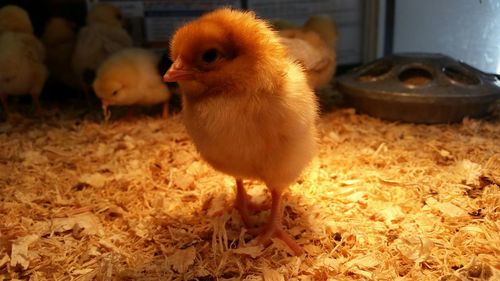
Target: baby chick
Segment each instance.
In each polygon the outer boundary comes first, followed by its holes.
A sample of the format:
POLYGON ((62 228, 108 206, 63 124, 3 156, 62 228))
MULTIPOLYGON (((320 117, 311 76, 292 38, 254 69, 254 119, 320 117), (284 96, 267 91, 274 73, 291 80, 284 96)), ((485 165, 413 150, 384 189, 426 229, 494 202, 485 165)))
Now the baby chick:
POLYGON ((317 117, 317 106, 314 94, 308 85, 303 69, 289 57, 278 36, 265 21, 259 19, 252 13, 222 8, 209 13, 177 30, 171 42, 171 57, 174 63, 164 76, 164 81, 178 81, 183 97, 183 109, 185 126, 202 157, 216 169, 235 177, 237 185, 236 207, 247 227, 251 225, 248 209, 252 204, 242 184, 242 179, 256 179, 264 182, 270 191, 272 198, 271 213, 267 223, 260 233, 256 241, 268 245, 273 237, 281 238, 298 256, 303 250, 282 228, 282 194, 297 179, 304 168, 313 157, 316 149, 316 136, 315 121, 317 117))
POLYGON ((327 44, 331 48, 333 52, 335 52, 337 36, 337 28, 335 24, 328 16, 320 15, 310 16, 303 26, 303 30, 308 31, 313 31, 317 33, 327 44))
POLYGON ((76 41, 76 35, 73 24, 66 19, 58 17, 53 17, 47 23, 42 38, 42 40, 46 48, 47 57, 46 58, 46 63, 51 75, 59 81, 70 87, 77 88, 78 86, 78 80, 72 69, 71 63, 76 41))
POLYGON ((336 36, 336 28, 334 23, 329 18, 318 16, 310 18, 302 28, 283 29, 278 32, 282 38, 282 42, 287 48, 291 56, 297 60, 305 68, 309 83, 313 89, 319 91, 328 86, 335 72, 336 64, 335 46, 336 36))
POLYGON ((119 10, 110 4, 101 3, 95 5, 89 12, 87 19, 87 25, 80 30, 77 37, 76 45, 72 60, 73 68, 79 80, 81 86, 88 98, 91 85, 95 77, 95 72, 101 63, 112 54, 122 49, 132 46, 132 40, 128 33, 122 26, 121 14, 119 10))
POLYGON ((168 102, 170 93, 160 74, 157 70, 159 58, 149 51, 137 48, 128 48, 120 51, 112 55, 100 65, 93 86, 95 92, 102 102, 105 119, 109 119, 108 105, 152 105, 164 102, 163 111, 163 117, 168 117, 168 102))
POLYGON ((44 57, 44 49, 42 43, 31 34, 15 32, 5 32, 0 35, 0 97, 4 110, 8 115, 8 110, 7 95, 22 95, 29 94, 32 96, 37 114, 41 115, 41 108, 39 102, 39 97, 49 72, 43 63, 44 57))
POLYGON ((33 34, 33 27, 29 16, 27 12, 23 9, 17 6, 13 5, 7 5, 0 9, 0 33, 6 32, 8 31, 13 32, 17 32, 33 34))
POLYGON ((109 26, 122 27, 124 25, 122 13, 121 13, 120 9, 113 5, 108 3, 98 3, 92 7, 87 16, 86 21, 88 23, 99 23, 104 24, 109 26))

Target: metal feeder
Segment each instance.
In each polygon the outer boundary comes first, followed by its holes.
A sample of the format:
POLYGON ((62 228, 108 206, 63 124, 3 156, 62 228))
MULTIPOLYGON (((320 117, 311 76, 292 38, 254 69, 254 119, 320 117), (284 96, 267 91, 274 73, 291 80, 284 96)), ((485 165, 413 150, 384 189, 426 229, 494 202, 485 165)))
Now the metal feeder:
POLYGON ((496 75, 484 73, 462 62, 441 54, 413 53, 403 53, 382 58, 348 72, 337 79, 339 89, 344 95, 346 100, 359 111, 382 119, 418 123, 440 123, 459 122, 465 117, 480 117, 490 114, 494 107, 496 100, 500 98, 500 81, 496 75))

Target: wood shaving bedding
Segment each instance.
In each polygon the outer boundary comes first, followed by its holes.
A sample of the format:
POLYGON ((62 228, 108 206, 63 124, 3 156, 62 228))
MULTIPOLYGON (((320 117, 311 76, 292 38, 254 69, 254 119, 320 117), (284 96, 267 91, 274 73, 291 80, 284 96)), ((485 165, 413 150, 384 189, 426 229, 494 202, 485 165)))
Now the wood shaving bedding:
MULTIPOLYGON (((235 191, 233 179, 215 171, 201 160, 177 116, 167 120, 145 116, 132 120, 114 120, 106 124, 99 121, 75 119, 59 114, 47 117, 42 121, 22 118, 15 123, 0 123, 0 280, 246 280, 250 281, 317 280, 500 280, 500 119, 482 120, 465 119, 461 124, 443 125, 419 125, 388 122, 357 114, 351 109, 338 109, 322 117, 318 124, 320 148, 318 155, 287 195, 284 220, 287 231, 293 235, 307 254, 295 258, 279 239, 266 248, 247 244, 253 238, 243 229, 241 220, 232 206, 235 191)), ((246 185, 255 201, 268 202, 270 198, 261 182, 246 181, 246 185)), ((255 217, 263 223, 268 214, 266 210, 255 217)))

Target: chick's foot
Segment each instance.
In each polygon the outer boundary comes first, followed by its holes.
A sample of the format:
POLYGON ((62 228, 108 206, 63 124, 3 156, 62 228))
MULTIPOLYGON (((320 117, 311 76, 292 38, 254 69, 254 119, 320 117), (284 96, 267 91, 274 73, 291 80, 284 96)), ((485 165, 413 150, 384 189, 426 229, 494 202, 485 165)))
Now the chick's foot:
MULTIPOLYGON (((268 222, 264 228, 260 230, 260 234, 250 243, 259 243, 267 247, 271 242, 271 238, 275 237, 280 239, 298 256, 302 255, 303 251, 302 249, 295 241, 290 235, 283 230, 283 226, 281 222, 282 217, 281 200, 281 193, 276 191, 272 191, 272 200, 271 213, 268 222)), ((255 233, 255 229, 249 231, 249 233, 255 233)))
MULTIPOLYGON (((299 256, 303 254, 303 251, 300 245, 298 245, 296 241, 289 234, 285 232, 281 223, 273 223, 272 225, 268 225, 263 229, 262 229, 260 234, 250 244, 256 244, 258 243, 267 246, 271 244, 271 238, 277 238, 281 240, 293 251, 296 256, 299 256)), ((254 231, 248 231, 251 233, 254 231)))

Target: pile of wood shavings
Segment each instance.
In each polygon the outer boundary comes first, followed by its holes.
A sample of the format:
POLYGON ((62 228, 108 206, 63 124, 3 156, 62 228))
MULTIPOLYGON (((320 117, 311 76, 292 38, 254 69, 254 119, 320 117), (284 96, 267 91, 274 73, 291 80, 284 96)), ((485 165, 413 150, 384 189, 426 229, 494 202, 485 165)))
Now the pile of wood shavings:
MULTIPOLYGON (((465 119, 460 125, 418 125, 391 123, 356 114, 351 109, 341 109, 323 116, 319 123, 320 153, 287 195, 284 222, 287 229, 304 248, 306 255, 295 258, 279 239, 267 248, 247 244, 253 238, 244 232, 239 215, 231 208, 234 197, 234 179, 215 171, 201 160, 177 116, 167 121, 157 118, 144 117, 134 120, 117 120, 108 124, 57 117, 43 121, 25 120, 14 125, 6 123, 0 124, 0 280, 261 280, 268 281, 293 280, 499 280, 500 276, 500 120, 481 121, 465 119)), ((255 201, 265 202, 271 200, 260 182, 245 182, 255 201)), ((263 223, 269 212, 255 214, 263 223)))

